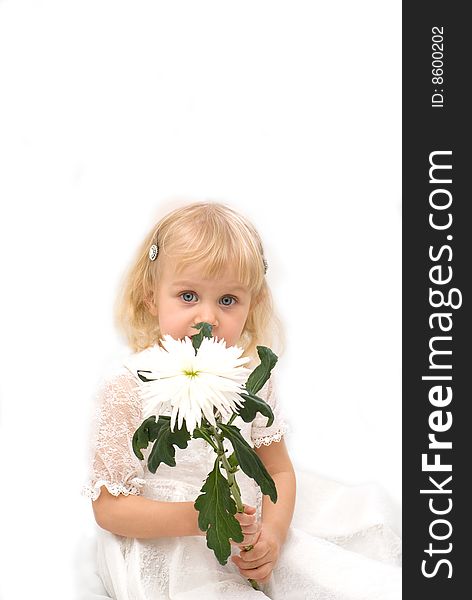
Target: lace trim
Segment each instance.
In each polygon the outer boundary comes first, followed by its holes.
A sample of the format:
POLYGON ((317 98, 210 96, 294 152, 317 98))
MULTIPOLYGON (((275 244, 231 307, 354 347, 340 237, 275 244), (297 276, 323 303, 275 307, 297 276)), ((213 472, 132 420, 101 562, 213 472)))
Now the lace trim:
POLYGON ((289 430, 289 426, 283 423, 276 432, 268 435, 262 436, 258 436, 253 439, 254 446, 257 448, 261 447, 262 444, 268 446, 273 442, 280 442, 282 438, 289 430))
POLYGON ((142 486, 146 483, 144 479, 138 478, 133 478, 128 485, 120 483, 113 483, 103 480, 99 480, 94 484, 90 483, 83 486, 81 495, 86 497, 94 501, 100 496, 101 490, 101 486, 105 486, 110 493, 114 496, 122 494, 126 496, 130 495, 140 495, 142 486))

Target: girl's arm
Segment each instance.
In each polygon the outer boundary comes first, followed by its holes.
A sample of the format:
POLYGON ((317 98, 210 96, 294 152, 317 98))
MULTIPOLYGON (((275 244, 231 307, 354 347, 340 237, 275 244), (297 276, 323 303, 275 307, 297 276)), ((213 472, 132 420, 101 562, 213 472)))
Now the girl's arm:
POLYGON ((269 529, 276 534, 280 541, 281 546, 284 542, 293 516, 296 494, 296 480, 293 466, 287 451, 283 437, 280 442, 273 442, 268 446, 263 445, 259 448, 254 449, 274 481, 277 489, 278 497, 277 501, 274 505, 268 496, 263 495, 262 516, 262 525, 265 530, 269 529))
POLYGON ((120 536, 131 537, 145 539, 161 537, 189 536, 204 535, 198 526, 198 513, 194 507, 193 502, 169 502, 157 501, 140 496, 128 495, 114 496, 102 485, 100 496, 92 504, 96 522, 102 528, 120 536))

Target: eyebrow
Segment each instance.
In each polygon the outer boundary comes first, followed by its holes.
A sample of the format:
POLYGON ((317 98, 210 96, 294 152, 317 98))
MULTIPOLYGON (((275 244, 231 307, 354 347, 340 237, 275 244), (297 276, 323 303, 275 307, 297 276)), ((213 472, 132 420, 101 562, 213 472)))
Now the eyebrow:
MULTIPOLYGON (((172 283, 173 288, 174 287, 198 287, 199 285, 198 283, 190 281, 178 281, 172 283)), ((227 289, 232 291, 236 291, 247 292, 247 288, 241 286, 241 285, 237 283, 235 284, 231 284, 227 286, 227 289)))

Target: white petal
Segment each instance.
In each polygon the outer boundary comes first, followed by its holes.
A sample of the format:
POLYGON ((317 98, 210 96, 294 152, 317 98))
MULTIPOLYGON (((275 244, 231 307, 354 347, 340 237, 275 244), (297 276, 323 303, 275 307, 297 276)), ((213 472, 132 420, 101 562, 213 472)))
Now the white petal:
POLYGON ((185 422, 188 429, 192 434, 195 427, 201 424, 202 414, 212 425, 216 425, 214 411, 215 407, 223 417, 229 417, 236 408, 244 403, 239 394, 243 389, 251 370, 243 366, 251 359, 242 356, 243 349, 235 346, 227 347, 225 340, 221 340, 204 338, 196 356, 190 337, 180 340, 176 340, 166 334, 161 341, 162 347, 155 346, 137 354, 132 362, 134 368, 150 371, 149 377, 155 381, 140 383, 141 393, 146 410, 172 407, 171 420, 171 427, 173 431, 177 422, 179 430, 185 422), (189 376, 189 372, 196 375, 189 376))

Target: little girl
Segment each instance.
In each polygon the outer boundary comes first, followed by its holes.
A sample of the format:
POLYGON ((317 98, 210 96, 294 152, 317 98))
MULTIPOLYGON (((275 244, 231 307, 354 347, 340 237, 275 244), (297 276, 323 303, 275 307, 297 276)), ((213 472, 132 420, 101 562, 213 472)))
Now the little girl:
MULTIPOLYGON (((91 474, 83 493, 91 499, 97 527, 97 570, 109 597, 119 600, 204 599, 221 598, 239 600, 268 597, 275 600, 399 598, 397 570, 386 560, 375 561, 340 544, 314 535, 318 525, 305 501, 298 529, 291 526, 295 503, 296 478, 283 436, 288 429, 271 376, 258 394, 270 404, 274 413, 273 425, 266 427, 267 419, 258 414, 251 424, 238 417, 234 423, 261 459, 277 487, 278 499, 275 504, 261 493, 256 483, 241 471, 236 474, 246 510, 237 516, 245 538, 240 545, 233 544, 230 560, 222 567, 206 544, 205 534, 199 529, 194 503, 214 462, 214 451, 202 439, 191 439, 186 450, 176 449, 176 467, 161 464, 154 475, 132 452, 132 435, 144 419, 135 372, 130 360, 106 378, 99 392, 91 456, 91 474), (261 590, 254 590, 247 580, 255 580, 261 590), (247 552, 243 549, 250 544, 254 547, 247 552)), ((267 345, 280 355, 281 328, 274 311, 266 276, 267 265, 260 237, 249 221, 228 207, 217 203, 194 203, 175 210, 160 220, 146 237, 126 277, 117 307, 117 323, 135 354, 157 343, 167 333, 177 340, 196 334, 193 324, 210 322, 213 336, 243 348, 250 359, 249 369, 258 365, 256 345, 267 345)))

